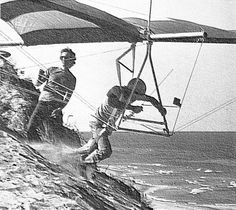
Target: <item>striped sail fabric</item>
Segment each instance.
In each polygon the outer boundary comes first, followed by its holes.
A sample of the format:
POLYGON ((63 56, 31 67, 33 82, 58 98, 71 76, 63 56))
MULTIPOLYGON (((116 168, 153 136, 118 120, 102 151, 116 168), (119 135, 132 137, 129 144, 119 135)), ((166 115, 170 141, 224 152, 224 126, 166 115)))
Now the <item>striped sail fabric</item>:
POLYGON ((54 44, 63 43, 78 43, 101 42, 112 42, 116 41, 127 42, 134 42, 141 41, 140 35, 136 27, 123 20, 97 9, 78 2, 74 0, 42 0, 38 1, 34 0, 4 0, 1 4, 1 18, 14 28, 24 41, 24 44, 28 46, 31 45, 54 44))

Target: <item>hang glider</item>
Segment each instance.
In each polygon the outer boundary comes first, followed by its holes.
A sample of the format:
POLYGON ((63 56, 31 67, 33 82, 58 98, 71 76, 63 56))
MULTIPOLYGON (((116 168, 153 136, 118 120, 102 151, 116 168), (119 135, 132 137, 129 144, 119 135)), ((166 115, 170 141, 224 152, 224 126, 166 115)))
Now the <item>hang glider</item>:
MULTIPOLYGON (((134 43, 141 42, 147 39, 145 35, 145 31, 147 27, 147 21, 142 19, 134 18, 130 18, 120 19, 110 14, 90 6, 78 2, 74 0, 42 0, 38 1, 32 0, 4 0, 1 4, 1 18, 11 26, 22 38, 25 46, 70 43, 81 43, 104 42, 127 42, 134 43)), ((234 32, 203 25, 181 20, 171 19, 167 20, 161 20, 151 21, 150 25, 151 33, 150 37, 152 41, 185 42, 195 42, 199 40, 193 33, 200 32, 204 32, 204 41, 208 43, 236 43, 236 33, 234 32)))
MULTIPOLYGON (((0 31, 6 39, 7 42, 0 44, 0 46, 7 46, 23 45, 28 46, 73 43, 113 42, 127 42, 131 43, 131 47, 116 59, 117 73, 120 85, 122 84, 121 79, 121 67, 124 67, 130 71, 134 78, 134 74, 139 79, 148 60, 150 64, 153 78, 158 99, 162 106, 162 101, 156 74, 154 68, 151 51, 153 42, 191 42, 210 43, 220 43, 236 44, 236 32, 221 29, 213 27, 182 20, 172 19, 151 21, 151 14, 147 20, 136 18, 128 18, 120 19, 108 13, 87 5, 78 2, 73 0, 2 0, 0 4, 1 10, 1 15, 0 26, 4 25, 13 29, 20 37, 22 41, 16 42, 9 37, 7 33, 1 32, 3 28, 1 26, 0 31), (147 47, 143 62, 139 71, 134 72, 135 67, 135 43, 145 41, 147 47), (132 69, 125 66, 120 60, 130 52, 132 53, 132 69)), ((145 119, 138 119, 125 115, 125 108, 115 128, 115 129, 120 130, 139 132, 165 136, 171 136, 173 133, 169 128, 166 116, 162 116, 161 121, 156 121, 145 119), (130 121, 140 121, 147 131, 124 127, 122 127, 123 121, 130 121), (143 123, 149 123, 148 127, 143 123), (157 125, 162 128, 156 128, 157 125)), ((177 103, 173 103, 180 112, 181 104, 181 100, 176 98, 177 103)), ((136 83, 129 98, 131 98, 134 92, 136 83)), ((150 0, 150 15, 151 11, 152 0, 150 0)))

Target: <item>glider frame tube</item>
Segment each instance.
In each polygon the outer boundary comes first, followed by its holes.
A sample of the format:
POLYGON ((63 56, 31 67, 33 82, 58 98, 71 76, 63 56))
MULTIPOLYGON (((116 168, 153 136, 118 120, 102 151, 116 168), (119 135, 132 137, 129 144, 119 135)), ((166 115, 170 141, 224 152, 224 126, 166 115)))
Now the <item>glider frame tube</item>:
MULTIPOLYGON (((157 94, 158 92, 158 98, 161 105, 162 105, 161 97, 160 94, 158 86, 154 68, 154 64, 153 66, 151 51, 152 41, 148 41, 147 43, 146 54, 145 56, 141 67, 136 78, 137 78, 136 83, 135 81, 134 87, 127 101, 121 116, 117 125, 118 130, 122 130, 126 129, 127 130, 134 131, 142 133, 158 134, 159 136, 160 132, 154 132, 144 131, 126 128, 122 128, 120 127, 121 123, 124 118, 124 115, 127 107, 134 93, 135 89, 135 88, 142 73, 148 58, 150 58, 149 59, 151 66, 153 77, 155 83, 157 94)), ((163 136, 170 136, 169 130, 165 116, 163 116, 164 123, 163 121, 161 124, 165 126, 165 127, 163 130, 163 136)), ((118 62, 120 58, 124 56, 129 52, 132 47, 131 48, 121 55, 117 60, 117 71, 120 82, 121 85, 121 76, 119 62, 118 62)), ((134 120, 136 119, 131 119, 134 120)), ((160 125, 160 122, 158 122, 159 123, 160 125)), ((151 122, 150 120, 149 122, 151 122)))
POLYGON ((172 136, 170 135, 172 134, 161 132, 147 131, 141 130, 133 129, 121 127, 119 127, 119 130, 132 132, 141 133, 155 135, 163 136, 168 137, 172 136))
POLYGON ((152 40, 166 39, 171 38, 205 38, 207 37, 207 33, 203 31, 199 32, 193 32, 179 33, 175 33, 159 34, 151 34, 150 37, 152 40))

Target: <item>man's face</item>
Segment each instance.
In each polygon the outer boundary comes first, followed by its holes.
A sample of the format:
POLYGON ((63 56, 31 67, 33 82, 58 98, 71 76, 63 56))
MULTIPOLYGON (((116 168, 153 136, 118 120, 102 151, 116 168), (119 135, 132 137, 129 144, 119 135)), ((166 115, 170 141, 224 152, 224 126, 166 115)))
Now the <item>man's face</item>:
POLYGON ((64 67, 69 69, 70 68, 75 64, 76 59, 74 55, 68 52, 62 52, 60 58, 62 62, 64 67))

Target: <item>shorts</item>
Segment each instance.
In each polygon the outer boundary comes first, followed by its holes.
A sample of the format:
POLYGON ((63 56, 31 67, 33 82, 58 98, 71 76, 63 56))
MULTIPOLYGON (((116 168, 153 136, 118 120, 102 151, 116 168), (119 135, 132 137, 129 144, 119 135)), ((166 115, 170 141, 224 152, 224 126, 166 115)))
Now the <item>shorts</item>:
POLYGON ((100 136, 107 137, 111 135, 113 130, 113 128, 112 130, 109 126, 103 125, 105 124, 100 121, 96 119, 94 120, 89 122, 89 125, 94 139, 95 138, 96 138, 100 136))

